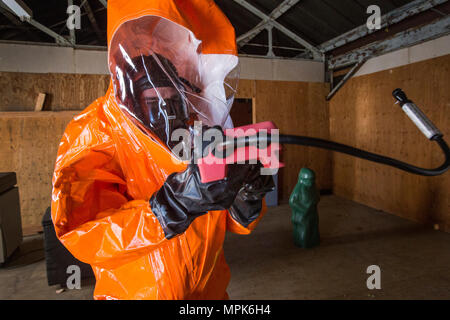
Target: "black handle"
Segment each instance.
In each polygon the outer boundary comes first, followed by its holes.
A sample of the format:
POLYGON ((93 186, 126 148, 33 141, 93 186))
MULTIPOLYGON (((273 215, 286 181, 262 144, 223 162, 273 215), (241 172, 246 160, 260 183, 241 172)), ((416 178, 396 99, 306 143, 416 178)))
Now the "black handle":
POLYGON ((406 103, 412 102, 408 98, 404 91, 402 89, 398 88, 393 91, 393 95, 394 97, 400 104, 402 106, 406 103))

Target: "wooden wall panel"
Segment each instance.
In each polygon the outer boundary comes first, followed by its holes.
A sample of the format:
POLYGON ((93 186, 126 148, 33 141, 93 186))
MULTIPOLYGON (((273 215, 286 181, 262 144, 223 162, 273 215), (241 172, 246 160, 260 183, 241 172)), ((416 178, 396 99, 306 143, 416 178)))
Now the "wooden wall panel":
MULTIPOLYGON (((437 167, 443 160, 439 147, 425 138, 394 101, 392 91, 398 87, 402 88, 408 95, 449 138, 450 132, 450 55, 351 79, 330 102, 330 133, 332 140, 403 160, 424 167, 437 167)), ((393 213, 405 218, 423 223, 438 224, 446 231, 450 231, 450 173, 434 178, 421 177, 405 173, 395 169, 352 158, 344 155, 333 154, 333 189, 336 194, 381 210, 393 213)))
POLYGON ((109 75, 92 75, 70 74, 40 74, 26 73, 0 72, 0 95, 2 98, 0 101, 0 111, 33 111, 39 93, 47 93, 45 109, 54 111, 69 110, 81 110, 88 106, 97 98, 104 95, 108 87, 110 79, 109 75))
MULTIPOLYGON (((321 83, 266 81, 255 81, 256 88, 255 93, 255 100, 256 122, 272 121, 280 128, 280 133, 298 135, 303 135, 326 139, 329 139, 329 112, 327 103, 325 99, 327 92, 328 85, 321 83)), ((320 189, 331 189, 331 153, 320 149, 292 146, 283 146, 281 157, 286 166, 280 172, 280 201, 287 201, 297 182, 299 170, 303 167, 309 167, 317 173, 317 182, 320 189)))
POLYGON ((241 79, 238 84, 238 90, 236 94, 236 98, 246 98, 250 99, 254 97, 256 93, 255 88, 256 81, 252 80, 241 79))
POLYGON ((50 206, 51 196, 51 181, 58 147, 64 131, 71 119, 75 116, 76 112, 0 112, 0 172, 16 172, 19 188, 22 222, 24 229, 41 225, 41 220, 46 208, 50 206))

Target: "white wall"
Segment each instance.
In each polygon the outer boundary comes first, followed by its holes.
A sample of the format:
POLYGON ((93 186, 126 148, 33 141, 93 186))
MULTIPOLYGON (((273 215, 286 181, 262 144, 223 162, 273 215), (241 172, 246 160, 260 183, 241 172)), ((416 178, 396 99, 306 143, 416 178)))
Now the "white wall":
MULTIPOLYGON (((107 61, 107 51, 86 50, 52 46, 12 44, 8 44, 0 43, 0 71, 11 72, 44 73, 64 73, 87 74, 108 74, 107 61)), ((305 61, 282 59, 272 59, 240 57, 241 69, 241 79, 269 80, 290 81, 324 82, 324 64, 319 62, 305 61)))
MULTIPOLYGON (((64 73, 87 74, 107 74, 107 52, 98 50, 86 50, 52 46, 12 44, 0 43, 0 71, 38 73, 64 73)), ((242 79, 262 80, 324 82, 324 64, 319 62, 283 59, 271 59, 247 57, 240 57, 242 79)), ((355 77, 401 66, 441 56, 450 54, 450 35, 408 48, 399 50, 367 61, 356 74, 355 77)))
POLYGON ((355 77, 373 73, 398 67, 409 64, 450 54, 450 35, 443 37, 407 48, 403 49, 368 60, 354 76, 355 77))
POLYGON ((75 50, 72 48, 51 46, 12 44, 8 44, 0 43, 0 71, 11 72, 44 73, 65 73, 88 74, 108 74, 107 63, 107 51, 75 50))
POLYGON ((324 63, 311 61, 301 60, 277 59, 256 58, 240 57, 241 71, 241 79, 260 80, 293 81, 312 82, 324 82, 325 70, 324 63))

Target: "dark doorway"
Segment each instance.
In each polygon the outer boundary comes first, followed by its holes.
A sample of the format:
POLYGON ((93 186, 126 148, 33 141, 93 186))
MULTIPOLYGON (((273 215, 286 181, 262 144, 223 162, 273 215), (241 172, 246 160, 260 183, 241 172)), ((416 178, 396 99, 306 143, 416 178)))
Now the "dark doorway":
POLYGON ((251 124, 253 124, 253 103, 252 99, 236 99, 231 109, 230 115, 233 121, 234 127, 239 127, 251 124))

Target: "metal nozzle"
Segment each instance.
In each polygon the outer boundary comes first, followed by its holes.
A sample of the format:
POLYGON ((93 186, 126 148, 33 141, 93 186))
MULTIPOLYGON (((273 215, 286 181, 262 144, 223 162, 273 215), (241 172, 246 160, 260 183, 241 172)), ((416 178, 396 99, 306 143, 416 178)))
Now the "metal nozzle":
POLYGON ((393 95, 394 97, 400 104, 402 106, 406 103, 411 102, 408 98, 407 96, 402 89, 398 88, 393 91, 393 95))

